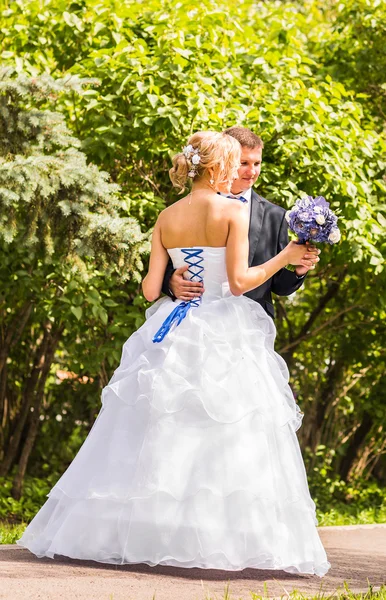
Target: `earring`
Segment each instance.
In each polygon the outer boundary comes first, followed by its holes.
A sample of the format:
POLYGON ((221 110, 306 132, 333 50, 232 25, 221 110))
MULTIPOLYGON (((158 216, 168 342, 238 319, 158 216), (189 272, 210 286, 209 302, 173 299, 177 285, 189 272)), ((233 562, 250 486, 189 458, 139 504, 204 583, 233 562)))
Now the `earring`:
POLYGON ((210 180, 210 184, 213 185, 214 185, 214 180, 212 177, 210 180))

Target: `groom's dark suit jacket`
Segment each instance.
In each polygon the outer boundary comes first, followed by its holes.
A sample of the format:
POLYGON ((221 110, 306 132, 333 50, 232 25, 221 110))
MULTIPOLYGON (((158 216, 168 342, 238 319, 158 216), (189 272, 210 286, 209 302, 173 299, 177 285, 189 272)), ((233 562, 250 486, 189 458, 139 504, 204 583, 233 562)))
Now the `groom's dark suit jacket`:
MULTIPOLYGON (((251 200, 252 204, 248 237, 249 241, 249 266, 257 266, 269 260, 282 250, 288 243, 288 227, 285 218, 285 209, 268 201, 252 190, 251 200)), ((286 296, 294 292, 302 285, 305 276, 299 277, 295 273, 284 268, 282 269, 260 286, 244 294, 259 303, 270 316, 274 319, 274 308, 272 298, 272 293, 282 296, 286 296)), ((175 297, 169 289, 169 280, 174 271, 172 262, 170 259, 165 272, 162 291, 175 301, 175 297)))

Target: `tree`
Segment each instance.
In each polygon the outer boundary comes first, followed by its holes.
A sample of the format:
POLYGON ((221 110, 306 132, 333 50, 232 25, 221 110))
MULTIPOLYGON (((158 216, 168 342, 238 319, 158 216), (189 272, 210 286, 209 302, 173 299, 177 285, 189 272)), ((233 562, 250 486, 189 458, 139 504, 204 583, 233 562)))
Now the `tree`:
POLYGON ((386 17, 384 4, 379 0, 345 0, 345 2, 332 3, 332 10, 334 14, 333 23, 330 34, 326 36, 320 36, 315 40, 316 44, 315 50, 318 54, 328 73, 347 87, 356 90, 358 99, 367 113, 380 121, 380 126, 386 122, 386 55, 384 49, 384 42, 386 34, 386 17))
MULTIPOLYGON (((200 128, 220 130, 235 123, 250 127, 262 136, 265 144, 262 172, 257 192, 287 209, 300 194, 324 195, 339 214, 343 241, 335 247, 323 247, 319 269, 307 276, 306 285, 293 298, 277 299, 278 347, 291 367, 291 381, 306 417, 299 434, 316 480, 327 462, 336 476, 348 479, 358 473, 373 474, 385 482, 384 415, 384 393, 380 382, 384 366, 385 276, 385 144, 380 114, 364 95, 375 85, 382 95, 381 71, 377 64, 386 9, 376 0, 252 2, 244 0, 231 5, 223 0, 190 1, 149 0, 146 4, 132 1, 123 3, 101 0, 65 4, 62 0, 26 3, 16 0, 3 15, 2 41, 4 59, 33 74, 44 70, 61 77, 64 72, 98 79, 100 84, 81 95, 69 93, 52 100, 78 138, 87 157, 109 173, 127 194, 122 208, 140 221, 142 232, 149 233, 161 208, 176 199, 167 176, 171 153, 181 148, 190 132, 200 128), (367 35, 359 34, 363 25, 367 35)), ((87 343, 73 346, 65 359, 67 370, 98 378, 97 361, 84 360, 87 343)), ((131 308, 126 314, 119 291, 114 299, 120 322, 129 333, 146 306, 137 295, 136 313, 132 313, 135 289, 131 288, 131 308)), ((109 335, 99 337, 98 361, 112 356, 109 335)), ((99 295, 115 294, 115 288, 99 279, 99 295)), ((84 419, 84 435, 92 421, 84 419)), ((120 333, 115 331, 116 353, 120 333)), ((59 407, 58 395, 51 406, 59 407)))
POLYGON ((138 278, 142 265, 140 255, 146 247, 146 239, 134 218, 123 215, 118 186, 108 182, 108 175, 86 161, 86 156, 78 150, 80 143, 69 131, 62 115, 43 108, 47 102, 68 91, 80 93, 89 80, 70 77, 55 80, 47 75, 30 79, 22 75, 14 77, 10 68, 0 70, 0 135, 1 139, 0 172, 0 240, 2 257, 0 271, 2 286, 0 297, 0 401, 1 435, 0 441, 1 475, 7 474, 14 464, 18 464, 13 493, 19 498, 28 461, 37 434, 42 403, 50 383, 51 366, 63 342, 80 341, 87 335, 88 344, 92 344, 93 329, 106 328, 115 303, 97 292, 99 280, 109 278, 118 286, 132 277, 138 278))

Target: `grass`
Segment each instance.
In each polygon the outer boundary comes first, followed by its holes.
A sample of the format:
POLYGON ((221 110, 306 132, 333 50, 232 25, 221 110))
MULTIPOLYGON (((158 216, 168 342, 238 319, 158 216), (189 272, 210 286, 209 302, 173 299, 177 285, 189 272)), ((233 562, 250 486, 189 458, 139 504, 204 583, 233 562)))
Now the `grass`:
MULTIPOLYGON (((284 586, 282 594, 274 596, 270 596, 268 587, 265 581, 263 594, 257 594, 251 591, 248 600, 267 600, 271 598, 287 600, 327 600, 331 599, 338 600, 386 600, 386 585, 382 585, 379 589, 375 590, 369 583, 367 591, 360 593, 356 593, 350 590, 346 582, 340 587, 336 588, 335 592, 320 592, 314 595, 307 595, 295 590, 290 592, 286 590, 284 586)), ((224 596, 216 596, 206 595, 204 600, 246 600, 248 599, 234 596, 229 592, 229 584, 225 588, 224 596)), ((157 600, 156 594, 154 594, 152 600, 157 600)), ((114 600, 113 596, 108 600, 114 600)))
POLYGON ((15 544, 17 539, 20 538, 27 524, 26 523, 14 524, 8 523, 4 521, 0 521, 0 544, 15 544))
MULTIPOLYGON (((316 595, 308 596, 296 590, 289 592, 283 590, 284 593, 279 596, 275 596, 275 598, 281 598, 291 600, 326 600, 334 598, 340 600, 386 600, 386 586, 381 586, 378 590, 374 590, 372 585, 368 585, 368 589, 366 592, 356 593, 350 590, 346 582, 344 582, 343 586, 339 588, 339 587, 333 592, 320 592, 316 595)), ((251 592, 251 600, 267 600, 269 597, 265 590, 263 595, 251 592)), ((227 599, 225 596, 224 600, 235 600, 229 595, 227 599)), ((266 589, 266 584, 263 585, 266 589)), ((213 600, 208 598, 207 600, 213 600)))
MULTIPOLYGON (((248 600, 269 600, 273 598, 287 600, 327 600, 331 599, 338 600, 386 600, 386 586, 382 586, 376 591, 369 583, 367 591, 360 593, 352 592, 345 581, 342 588, 337 588, 335 592, 329 593, 321 592, 315 595, 309 596, 297 591, 288 592, 283 589, 283 594, 274 597, 269 595, 267 584, 264 583, 264 594, 256 594, 251 591, 248 600)), ((203 600, 247 600, 240 597, 232 596, 229 590, 229 585, 227 585, 224 594, 221 598, 217 596, 206 595, 203 600)), ((107 600, 114 600, 114 596, 112 593, 107 600)), ((156 592, 150 600, 157 600, 156 592)))
MULTIPOLYGON (((270 596, 267 584, 264 582, 264 594, 257 594, 251 591, 248 600, 269 600, 273 598, 287 600, 327 600, 331 599, 338 600, 386 600, 386 586, 382 585, 379 589, 375 590, 372 585, 368 584, 368 588, 365 592, 357 593, 350 590, 345 581, 342 587, 337 588, 334 592, 323 592, 313 595, 306 595, 296 590, 289 592, 283 587, 282 595, 270 596)), ((203 600, 247 600, 246 598, 237 597, 232 595, 229 590, 229 585, 227 585, 223 596, 212 596, 207 594, 203 600)), ((156 594, 154 594, 151 600, 157 600, 156 594)), ((109 600, 114 600, 114 595, 110 595, 109 600)))
POLYGON ((317 511, 318 526, 327 526, 350 525, 386 523, 386 505, 384 502, 381 507, 376 507, 359 510, 354 507, 345 505, 339 505, 339 507, 334 507, 326 512, 317 511))

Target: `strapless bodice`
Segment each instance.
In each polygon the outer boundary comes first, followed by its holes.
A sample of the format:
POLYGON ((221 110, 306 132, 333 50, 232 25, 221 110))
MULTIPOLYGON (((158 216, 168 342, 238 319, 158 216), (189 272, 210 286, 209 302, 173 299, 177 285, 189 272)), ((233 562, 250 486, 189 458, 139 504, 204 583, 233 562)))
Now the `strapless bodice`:
POLYGON ((184 277, 193 281, 203 281, 205 290, 202 296, 202 302, 206 302, 229 295, 230 293, 226 267, 226 247, 193 246, 191 247, 172 248, 167 250, 175 269, 188 265, 188 271, 184 272, 184 277))

